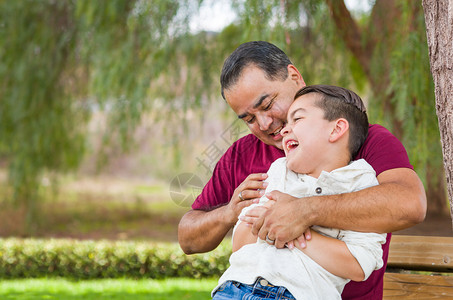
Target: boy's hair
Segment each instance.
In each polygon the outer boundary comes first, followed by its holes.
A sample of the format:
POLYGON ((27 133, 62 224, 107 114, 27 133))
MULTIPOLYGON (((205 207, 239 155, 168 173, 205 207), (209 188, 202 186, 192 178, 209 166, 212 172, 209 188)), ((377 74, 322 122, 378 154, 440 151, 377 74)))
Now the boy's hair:
POLYGON ((367 137, 369 125, 365 106, 361 98, 355 93, 347 89, 341 87, 325 85, 313 85, 309 86, 305 86, 297 92, 294 99, 306 94, 313 93, 320 95, 319 100, 315 101, 316 105, 324 111, 324 118, 330 122, 339 118, 345 118, 349 123, 349 129, 350 133, 349 138, 349 149, 352 160, 355 157, 367 137))
POLYGON ((220 75, 221 91, 222 96, 225 100, 224 91, 235 84, 238 80, 243 70, 250 65, 253 65, 264 71, 267 79, 272 80, 285 80, 288 76, 287 66, 292 63, 284 52, 273 44, 263 41, 252 41, 240 45, 225 61, 220 75))

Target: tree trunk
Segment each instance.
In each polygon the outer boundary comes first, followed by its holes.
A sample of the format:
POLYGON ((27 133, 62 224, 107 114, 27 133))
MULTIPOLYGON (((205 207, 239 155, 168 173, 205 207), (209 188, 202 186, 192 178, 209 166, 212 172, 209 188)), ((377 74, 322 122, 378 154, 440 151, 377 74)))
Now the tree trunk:
POLYGON ((453 221, 453 100, 453 0, 423 0, 423 7, 424 9, 431 70, 433 76, 435 87, 436 108, 439 124, 445 172, 450 204, 450 211, 453 221))

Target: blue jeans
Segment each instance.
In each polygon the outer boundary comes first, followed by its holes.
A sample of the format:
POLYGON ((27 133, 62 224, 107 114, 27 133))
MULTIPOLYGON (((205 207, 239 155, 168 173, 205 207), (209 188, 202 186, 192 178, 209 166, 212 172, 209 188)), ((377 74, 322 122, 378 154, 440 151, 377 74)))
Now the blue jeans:
POLYGON ((217 290, 214 295, 213 300, 226 300, 235 299, 252 300, 267 299, 290 300, 295 299, 293 295, 284 287, 280 286, 275 286, 271 284, 263 278, 259 277, 254 284, 248 285, 233 281, 228 281, 222 284, 217 290))

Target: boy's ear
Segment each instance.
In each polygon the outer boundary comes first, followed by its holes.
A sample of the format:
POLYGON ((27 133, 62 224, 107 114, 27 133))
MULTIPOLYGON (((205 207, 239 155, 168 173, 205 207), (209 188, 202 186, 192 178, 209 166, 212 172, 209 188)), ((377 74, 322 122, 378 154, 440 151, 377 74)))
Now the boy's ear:
POLYGON ((345 135, 349 128, 349 123, 346 119, 342 118, 335 120, 334 122, 334 126, 331 133, 329 138, 329 142, 334 142, 338 141, 341 137, 345 135))

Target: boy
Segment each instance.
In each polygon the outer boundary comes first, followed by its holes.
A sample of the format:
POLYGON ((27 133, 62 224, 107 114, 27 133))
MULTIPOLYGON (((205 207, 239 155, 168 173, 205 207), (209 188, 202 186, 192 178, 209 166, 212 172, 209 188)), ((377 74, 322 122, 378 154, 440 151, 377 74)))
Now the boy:
MULTIPOLYGON (((233 253, 230 259, 231 266, 219 280, 219 285, 213 292, 214 299, 241 299, 248 294, 256 299, 264 298, 283 299, 341 299, 341 293, 345 284, 351 280, 357 281, 366 280, 372 271, 383 267, 381 246, 386 240, 386 234, 365 233, 313 226, 312 238, 306 248, 292 247, 293 243, 288 244, 288 248, 278 249, 273 246, 273 240, 266 236, 266 242, 258 240, 252 235, 249 227, 239 221, 235 228, 233 238, 233 253)), ((297 94, 288 111, 288 123, 281 132, 283 139, 283 147, 286 157, 276 160, 269 168, 266 191, 279 190, 296 197, 352 192, 378 184, 374 170, 363 160, 350 162, 366 138, 368 129, 368 121, 363 102, 354 92, 338 87, 319 85, 303 87, 297 94)), ((258 205, 269 207, 273 203, 263 196, 258 205)), ((253 205, 244 209, 240 217, 257 205, 253 205)))

